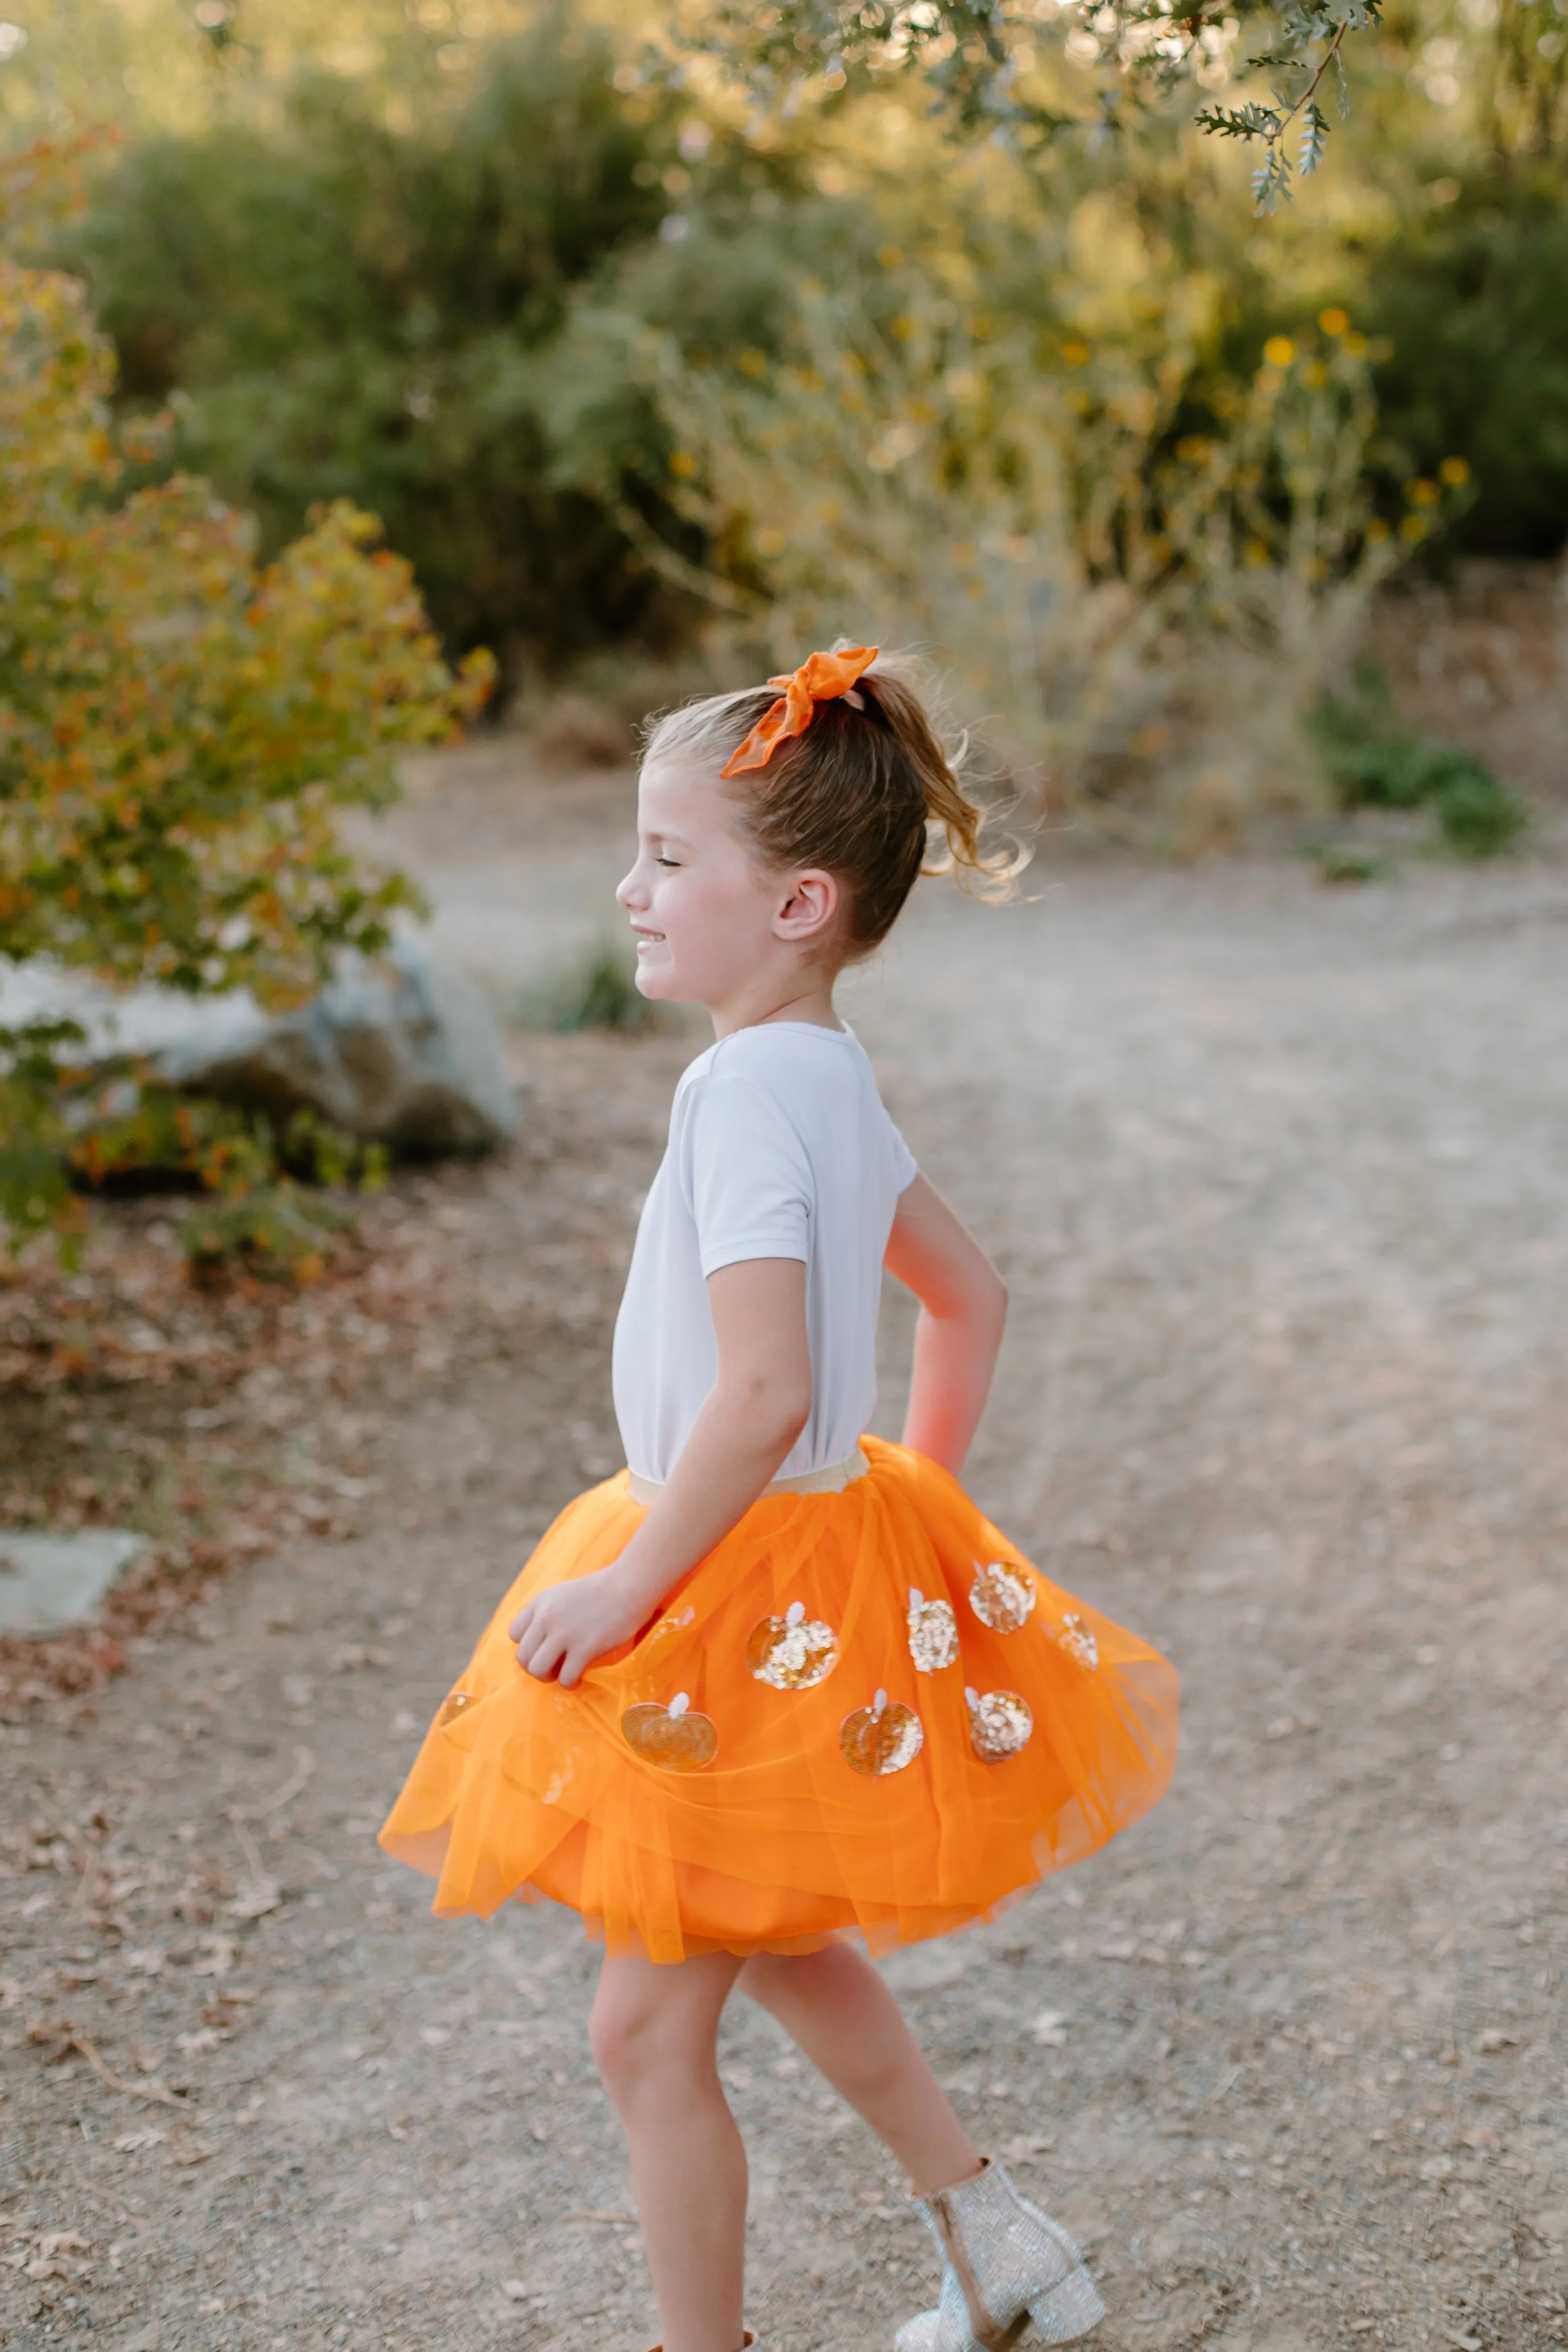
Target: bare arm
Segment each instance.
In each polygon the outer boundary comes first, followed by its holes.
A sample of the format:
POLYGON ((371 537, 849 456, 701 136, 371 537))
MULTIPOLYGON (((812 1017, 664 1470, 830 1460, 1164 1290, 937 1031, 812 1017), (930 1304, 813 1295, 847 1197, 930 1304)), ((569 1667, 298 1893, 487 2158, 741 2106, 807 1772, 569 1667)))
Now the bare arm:
POLYGON ((718 1375, 662 1491, 618 1559, 602 1570, 549 1589, 526 1603, 510 1626, 521 1663, 532 1674, 573 1687, 595 1658, 637 1633, 682 1576, 730 1532, 776 1473, 808 1419, 812 1395, 804 1265, 793 1259, 745 1261, 716 1271, 707 1285, 717 1345, 718 1375))
POLYGON ((915 1339, 912 1383, 903 1437, 904 1444, 959 1475, 984 1410, 1005 1322, 1008 1295, 995 1269, 950 1207, 925 1178, 918 1176, 900 1196, 885 1258, 889 1269, 921 1301, 915 1339))

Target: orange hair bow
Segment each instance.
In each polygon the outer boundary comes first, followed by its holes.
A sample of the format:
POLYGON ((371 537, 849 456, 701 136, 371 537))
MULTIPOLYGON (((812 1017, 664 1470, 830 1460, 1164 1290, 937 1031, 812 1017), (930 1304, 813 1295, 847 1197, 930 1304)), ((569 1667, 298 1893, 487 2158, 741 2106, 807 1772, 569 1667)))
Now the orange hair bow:
POLYGON ((785 690, 727 761, 720 774, 723 778, 765 767, 781 740, 802 735, 812 723, 816 703, 837 698, 849 692, 877 658, 879 647, 855 647, 837 652, 815 652, 792 674, 770 677, 768 684, 785 690))

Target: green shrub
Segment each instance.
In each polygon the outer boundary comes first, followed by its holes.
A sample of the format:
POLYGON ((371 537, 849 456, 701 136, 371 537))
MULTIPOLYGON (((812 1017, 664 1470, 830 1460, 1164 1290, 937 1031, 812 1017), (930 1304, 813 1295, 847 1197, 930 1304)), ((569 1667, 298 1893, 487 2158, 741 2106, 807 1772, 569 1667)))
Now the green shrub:
POLYGON ((1499 854, 1512 845, 1525 830, 1529 815, 1523 803, 1475 756, 1458 752, 1445 765, 1435 782, 1431 803, 1444 845, 1457 856, 1480 859, 1499 854))
POLYGON ((1458 551, 1502 556, 1552 557, 1568 539, 1568 174, 1561 167, 1519 165, 1473 174, 1450 203, 1405 217, 1371 261, 1358 312, 1385 349, 1376 374, 1384 431, 1418 474, 1435 475, 1445 457, 1468 460, 1478 487, 1473 504, 1453 525, 1449 543, 1458 551))
POLYGON ((272 1279, 309 1280, 321 1268, 334 1241, 354 1222, 342 1194, 375 1192, 384 1181, 387 1156, 380 1144, 361 1144, 302 1108, 279 1131, 269 1119, 211 1099, 188 1097, 144 1076, 134 1065, 67 1089, 60 1109, 70 1139, 66 1156, 74 1182, 90 1190, 188 1188, 203 1196, 178 1225, 178 1240, 195 1276, 208 1281, 226 1269, 272 1279))
POLYGON ((1394 871, 1391 862, 1374 853, 1342 844, 1325 844, 1315 846, 1310 853, 1322 880, 1331 885, 1362 885, 1392 879, 1394 871))
MULTIPOLYGON (((377 547, 374 523, 342 502, 323 512, 268 566, 257 564, 253 527, 199 479, 182 475, 128 492, 132 448, 108 429, 113 360, 76 280, 16 260, 9 240, 68 193, 70 159, 40 148, 0 170, 0 966, 47 958, 110 988, 154 983, 192 995, 247 989, 266 1004, 300 1001, 320 982, 339 949, 384 947, 393 910, 418 900, 405 878, 371 868, 343 838, 343 814, 394 799, 397 748, 447 740, 485 700, 490 665, 477 654, 456 677, 440 659, 405 562, 377 547)), ((68 1019, 0 1025, 0 1223, 16 1241, 52 1224, 68 1241, 81 1223, 66 1171, 81 1130, 70 1115, 84 1034, 68 1019)), ((211 1188, 235 1195, 237 1153, 219 1137, 211 1188)))
POLYGON ((660 1024, 659 1009, 642 996, 636 984, 634 965, 619 944, 605 940, 552 985, 530 993, 519 1005, 519 1016, 526 1026, 545 1028, 564 1034, 597 1029, 631 1034, 647 1032, 660 1024))
POLYGON ((307 71, 288 87, 276 114, 251 109, 200 134, 144 136, 128 146, 67 250, 88 277, 120 355, 122 398, 174 404, 177 456, 260 519, 267 549, 290 536, 316 502, 343 497, 374 514, 415 570, 431 617, 448 647, 498 646, 511 680, 616 642, 669 651, 690 619, 690 599, 628 547, 623 508, 680 535, 664 496, 667 449, 644 407, 605 388, 590 416, 555 362, 563 325, 627 255, 637 255, 647 299, 680 315, 689 333, 749 343, 766 334, 792 268, 791 239, 751 218, 752 197, 791 182, 790 165, 750 156, 742 139, 710 132, 673 89, 617 89, 610 38, 562 8, 545 7, 526 33, 486 43, 457 87, 430 47, 396 85, 307 71), (721 226, 700 269, 659 231, 673 216, 680 232, 710 215, 721 226), (576 422, 572 465, 560 463, 561 435, 576 422))
POLYGON ((1497 855, 1513 844, 1527 827, 1528 813, 1523 803, 1476 755, 1458 746, 1431 740, 1401 727, 1394 716, 1385 676, 1376 664, 1358 664, 1350 695, 1325 694, 1313 715, 1313 732, 1342 808, 1430 809, 1439 845, 1458 856, 1480 858, 1497 855))
POLYGON ((180 457, 261 518, 268 547, 282 541, 315 502, 345 496, 380 518, 392 544, 413 562, 434 621, 449 646, 490 643, 560 656, 607 638, 668 630, 668 593, 654 576, 626 569, 625 541, 597 500, 554 483, 536 374, 575 287, 623 243, 652 238, 670 204, 660 175, 676 165, 679 119, 673 100, 631 101, 610 87, 614 53, 603 36, 552 9, 523 37, 493 44, 460 96, 433 61, 402 99, 412 118, 401 128, 384 88, 316 73, 294 83, 277 119, 251 113, 199 135, 147 137, 128 147, 72 245, 120 352, 123 395, 153 403, 175 396, 180 457))

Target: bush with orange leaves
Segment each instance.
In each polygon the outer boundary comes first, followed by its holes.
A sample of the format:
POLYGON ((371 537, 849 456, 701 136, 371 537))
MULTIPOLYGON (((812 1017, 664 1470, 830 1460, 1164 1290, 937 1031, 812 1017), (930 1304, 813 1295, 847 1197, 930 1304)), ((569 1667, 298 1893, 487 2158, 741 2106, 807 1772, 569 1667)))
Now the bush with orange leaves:
MULTIPOLYGON (((379 546, 375 520, 341 502, 321 512, 273 564, 258 566, 253 523, 190 476, 135 484, 157 455, 151 435, 111 426, 112 354, 79 282, 23 257, 31 228, 69 201, 78 156, 37 148, 0 168, 0 969, 43 957, 114 987, 153 983, 195 994, 247 989, 269 1006, 299 1001, 314 990, 339 950, 382 948, 393 911, 416 900, 404 877, 370 868, 342 837, 344 811, 382 805, 395 795, 397 748, 445 740, 482 707, 493 673, 488 656, 472 656, 456 675, 440 658, 407 563, 379 546)), ((0 1218, 16 1240, 49 1224, 67 1236, 81 1221, 68 1179, 72 1139, 64 1110, 80 1029, 69 1020, 35 1018, 0 1028, 0 1218)))

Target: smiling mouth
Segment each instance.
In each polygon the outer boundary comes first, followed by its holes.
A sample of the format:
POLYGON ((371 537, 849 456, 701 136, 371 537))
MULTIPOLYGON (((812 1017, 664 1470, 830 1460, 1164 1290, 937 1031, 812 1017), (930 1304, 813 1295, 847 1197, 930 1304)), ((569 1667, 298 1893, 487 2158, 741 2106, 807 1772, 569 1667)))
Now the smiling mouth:
POLYGON ((653 944, 664 942, 665 935, 660 932, 634 926, 638 949, 653 944))

